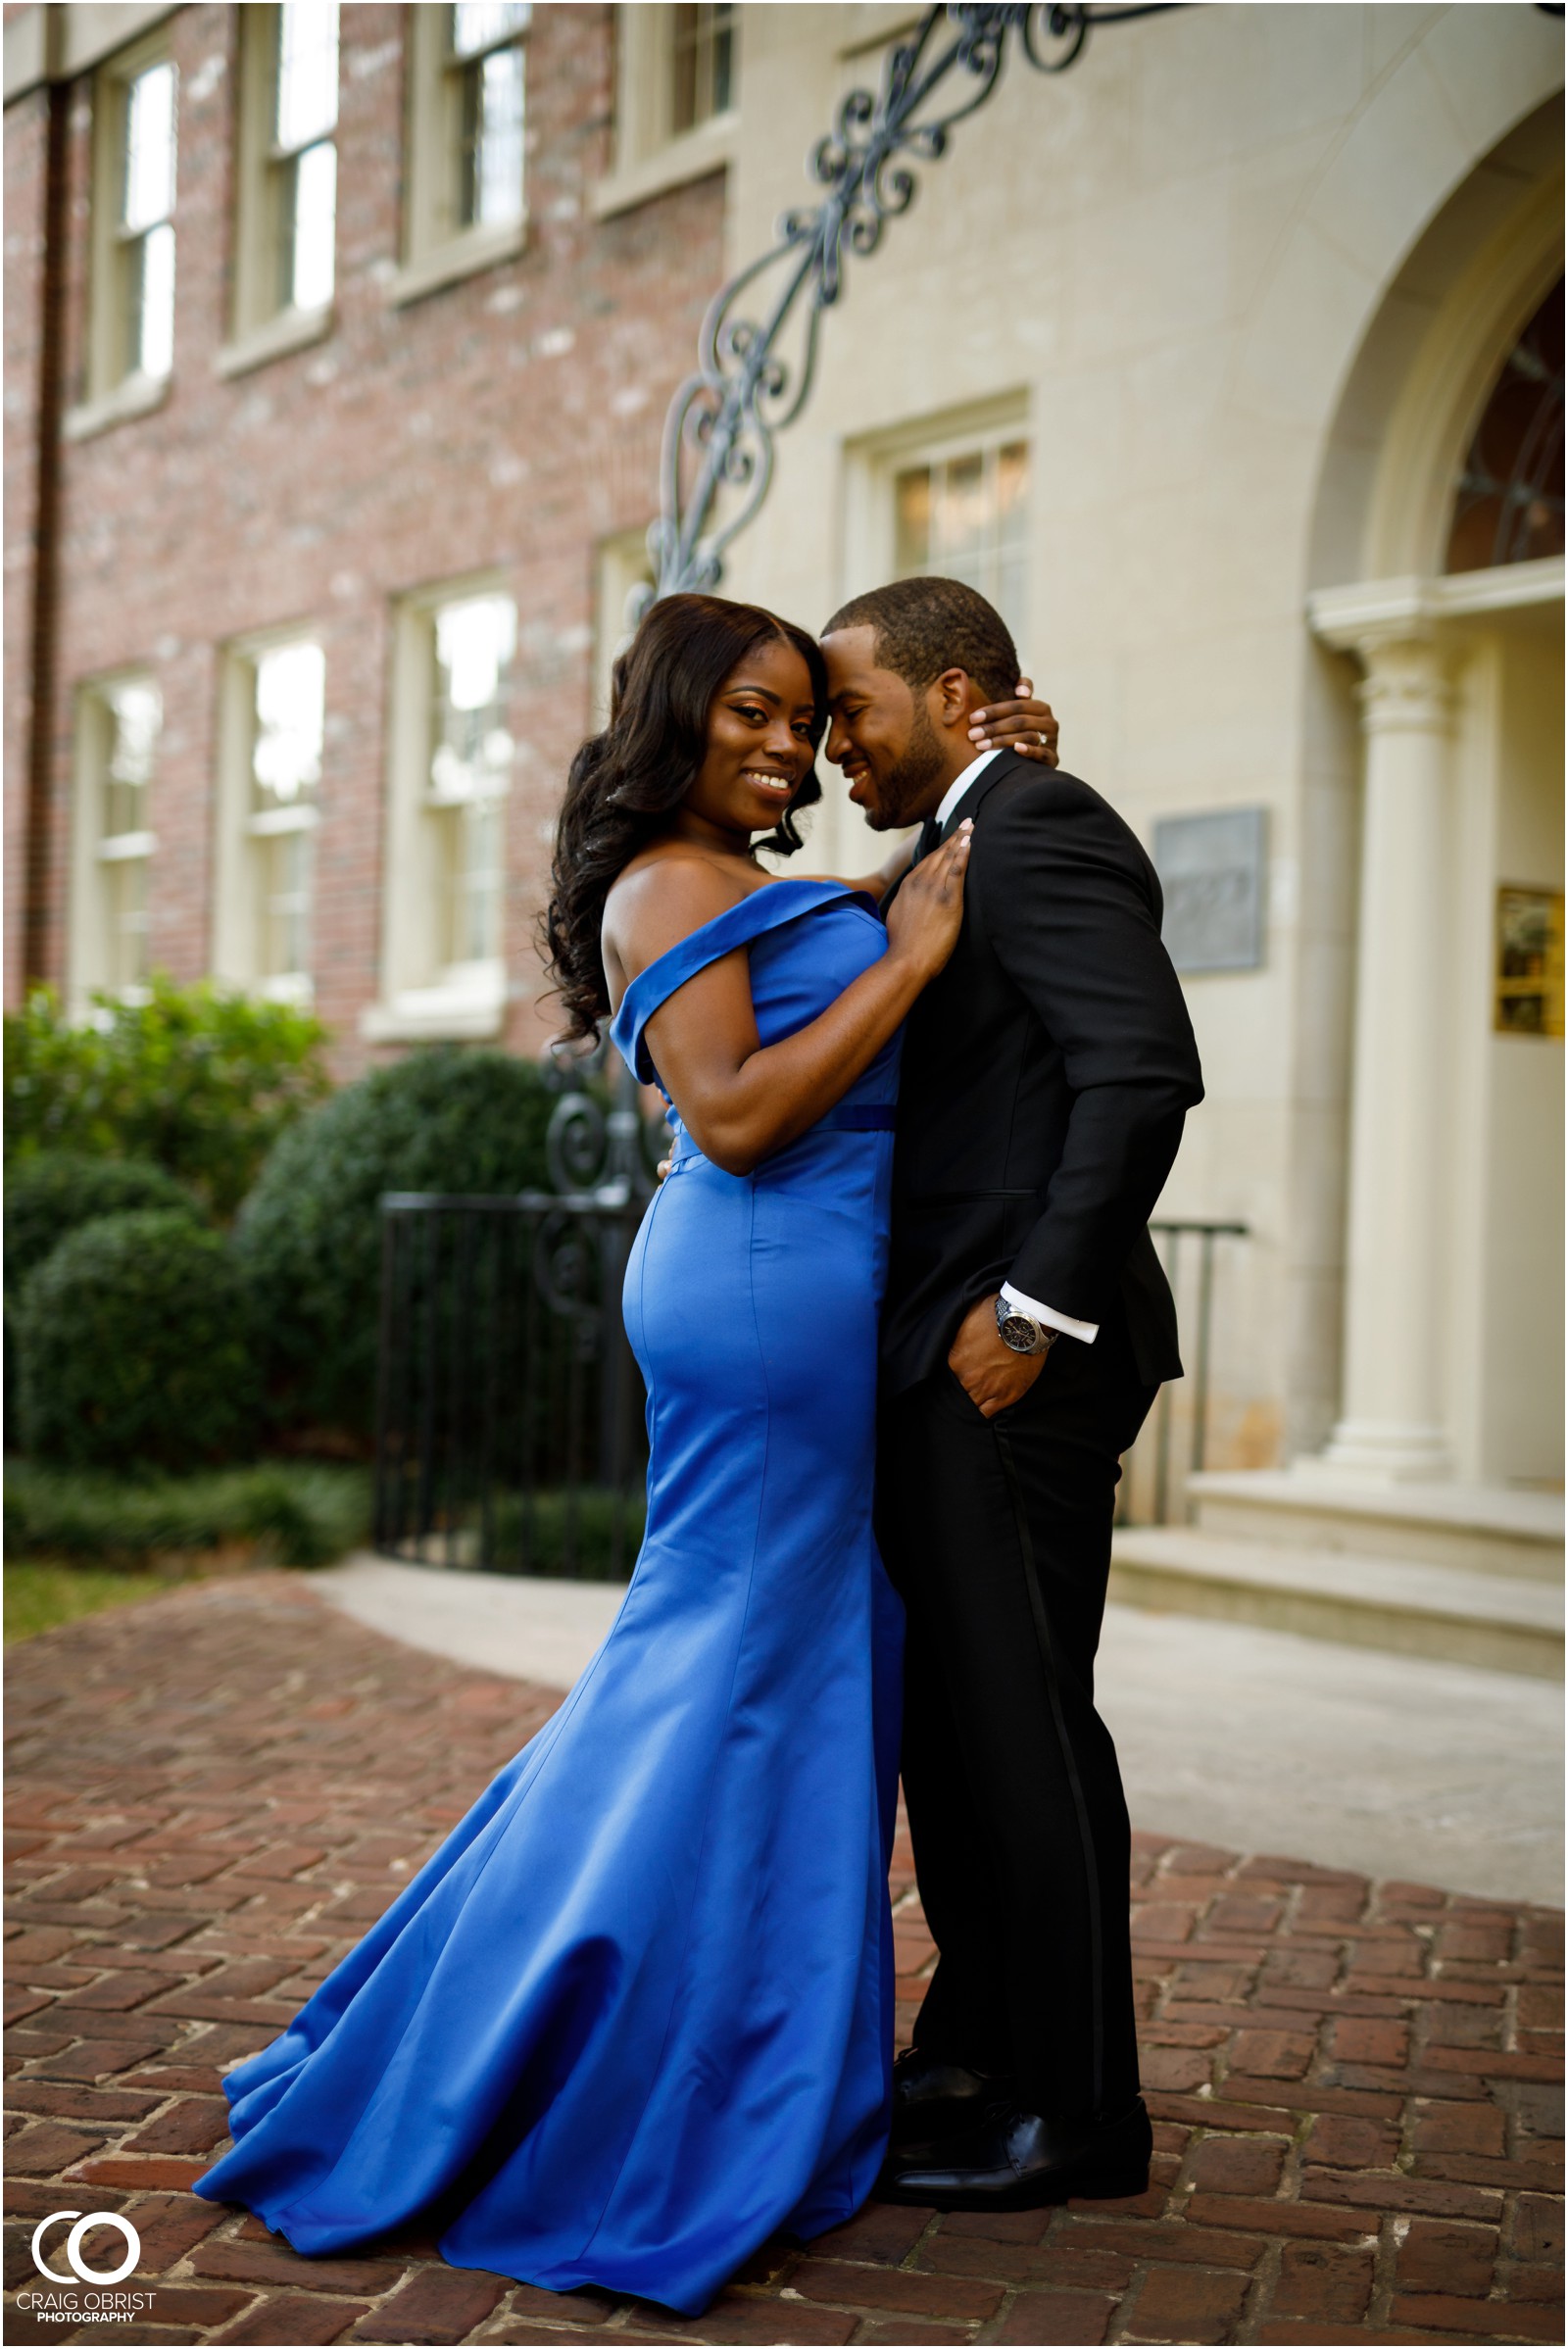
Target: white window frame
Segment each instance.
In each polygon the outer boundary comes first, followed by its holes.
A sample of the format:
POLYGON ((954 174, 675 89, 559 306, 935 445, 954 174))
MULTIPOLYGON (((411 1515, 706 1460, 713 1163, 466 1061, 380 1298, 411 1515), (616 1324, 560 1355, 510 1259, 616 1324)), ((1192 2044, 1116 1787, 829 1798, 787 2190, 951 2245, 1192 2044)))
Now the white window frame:
MULTIPOLYGON (((891 580, 896 574, 895 486, 897 474, 916 465, 935 464, 1021 439, 1029 445, 1031 464, 1030 499, 1037 494, 1034 462, 1038 441, 1032 428, 1028 393, 1018 391, 895 426, 848 445, 845 452, 846 571, 843 591, 846 598, 891 580)), ((1033 622, 1032 566, 1026 564, 1024 613, 1013 631, 1025 673, 1031 673, 1025 640, 1033 622)))
MULTIPOLYGON (((173 63, 168 25, 161 26, 100 64, 93 74, 90 163, 91 188, 85 362, 82 399, 68 411, 62 425, 67 439, 82 440, 118 422, 154 412, 168 399, 173 370, 150 374, 127 364, 124 340, 125 280, 119 219, 119 184, 123 168, 129 84, 150 68, 173 63)), ((176 218, 180 98, 178 71, 174 66, 174 183, 169 217, 172 224, 176 218)))
POLYGON ((639 0, 615 7, 615 114, 612 169, 589 191, 593 214, 602 219, 628 210, 669 190, 729 166, 737 152, 741 118, 738 93, 744 67, 743 8, 737 10, 733 30, 730 107, 679 134, 673 130, 674 13, 662 0, 639 0))
MULTIPOLYGON (((257 843, 285 832, 318 832, 323 816, 318 799, 304 799, 275 808, 257 810, 253 798, 256 678, 259 660, 268 652, 302 642, 323 646, 321 632, 305 621, 233 640, 223 651, 220 684, 211 959, 213 975, 224 983, 265 999, 312 1008, 315 998, 314 972, 264 975, 257 843)), ((313 885, 313 915, 318 895, 313 885)))
MULTIPOLYGON (((109 697, 117 687, 147 684, 161 690, 156 674, 143 663, 81 682, 74 693, 71 891, 67 960, 67 998, 74 1017, 91 1017, 93 994, 112 990, 111 915, 105 883, 111 868, 135 859, 149 866, 158 849, 158 836, 149 826, 109 834, 104 822, 108 768, 115 720, 109 697)), ((132 1003, 148 1002, 150 991, 144 982, 119 988, 119 1000, 132 1003)), ((153 780, 146 787, 149 793, 156 787, 156 756, 153 780)))
POLYGON ((281 10, 270 0, 251 0, 238 10, 238 73, 232 233, 232 296, 228 337, 214 359, 219 374, 233 376, 321 340, 332 331, 336 315, 336 294, 320 304, 302 307, 280 301, 275 290, 282 175, 273 143, 274 67, 281 10))
MULTIPOLYGON (((410 9, 405 147, 407 172, 402 263, 388 286, 388 301, 402 305, 520 254, 527 244, 526 167, 518 192, 518 212, 514 220, 462 225, 457 220, 456 184, 461 124, 461 68, 449 53, 447 8, 424 4, 410 9)), ((524 155, 527 137, 529 24, 491 45, 519 47, 524 61, 524 155)))
MULTIPOLYGON (((435 803, 429 783, 436 677, 435 623, 442 608, 494 593, 517 601, 514 579, 504 571, 488 570, 415 591, 398 602, 393 613, 379 1000, 361 1014, 361 1034, 373 1043, 492 1040, 502 1033, 509 995, 504 936, 500 954, 485 962, 455 966, 442 964, 444 854, 432 826, 451 819, 450 809, 435 803)), ((503 845, 503 900, 505 904, 507 857, 503 845)))
POLYGON ((602 539, 595 552, 595 620, 592 670, 591 723, 594 731, 602 731, 609 723, 612 668, 616 655, 630 640, 632 632, 627 611, 629 598, 638 586, 654 584, 654 569, 647 546, 647 524, 602 539))

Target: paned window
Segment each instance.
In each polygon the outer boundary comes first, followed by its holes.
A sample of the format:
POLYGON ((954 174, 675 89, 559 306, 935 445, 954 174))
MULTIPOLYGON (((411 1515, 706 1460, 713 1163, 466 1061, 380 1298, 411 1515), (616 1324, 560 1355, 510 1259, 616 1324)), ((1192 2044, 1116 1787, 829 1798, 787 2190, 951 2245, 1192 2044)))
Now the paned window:
POLYGON ((175 171, 175 68, 167 59, 145 69, 124 86, 122 147, 117 239, 123 324, 123 371, 161 377, 172 371, 174 281, 174 231, 172 220, 175 171))
POLYGON ((1520 335, 1493 389, 1460 471, 1445 568, 1450 574, 1564 554, 1564 286, 1561 277, 1520 335))
POLYGON ((1023 636, 1027 594, 1029 448, 1023 437, 1008 437, 895 465, 893 473, 894 566, 898 577, 934 574, 962 580, 986 597, 1004 616, 1016 639, 1023 636))
POLYGON ((616 61, 612 169, 593 186, 590 201, 597 218, 621 213, 668 190, 727 166, 736 149, 743 12, 728 0, 705 0, 699 5, 668 5, 665 0, 636 0, 615 10, 616 61))
POLYGON ((678 135, 728 110, 732 103, 735 9, 728 0, 704 0, 704 4, 671 7, 671 129, 678 135))
POLYGON ((456 219, 459 228, 516 220, 523 210, 524 36, 532 14, 528 5, 503 0, 472 0, 450 9, 449 70, 457 85, 451 115, 456 134, 456 219))
POLYGON ((362 1015, 362 1033, 375 1042, 481 1039, 502 1033, 507 996, 505 946, 507 806, 518 750, 510 723, 518 631, 515 603, 495 579, 472 579, 419 592, 400 604, 395 614, 379 1000, 362 1015))
POLYGON ((487 595, 452 603, 436 612, 433 638, 435 676, 428 800, 442 830, 442 961, 448 968, 491 961, 501 954, 504 871, 504 804, 515 748, 507 724, 507 697, 516 633, 515 607, 509 596, 487 595))
POLYGON ((613 664, 618 655, 630 647, 635 633, 636 617, 646 594, 655 584, 655 573, 647 543, 648 529, 646 525, 601 540, 596 555, 595 625, 590 721, 593 731, 600 731, 609 723, 613 664))
POLYGON ((240 60, 235 220, 230 336, 218 361, 222 373, 237 373, 312 342, 330 330, 335 280, 339 55, 339 8, 329 0, 285 0, 282 6, 256 2, 237 11, 240 60))
POLYGON ((269 648, 255 657, 253 721, 250 765, 251 808, 247 824, 251 844, 255 893, 256 976, 264 991, 296 996, 308 985, 311 965, 314 856, 324 727, 325 661, 320 645, 300 641, 269 648))
POLYGON ((532 9, 524 0, 472 0, 470 5, 417 7, 411 11, 402 263, 391 290, 395 302, 415 301, 478 269, 491 269, 521 251, 525 232, 525 58, 532 9))
POLYGON ((177 76, 162 30, 132 44, 99 66, 93 77, 91 189, 86 329, 81 378, 64 425, 73 438, 157 407, 167 395, 173 363, 177 76))
POLYGON ((270 171, 273 181, 271 212, 276 233, 275 307, 311 310, 329 302, 333 294, 336 204, 339 8, 319 0, 286 0, 275 11, 270 171))
POLYGON ((105 983, 121 995, 141 988, 148 974, 147 871, 153 842, 148 819, 149 795, 162 721, 162 700, 155 683, 136 679, 106 687, 104 694, 109 719, 108 755, 103 775, 103 828, 97 851, 102 868, 106 939, 105 983))
POLYGON ((135 1001, 145 988, 148 974, 148 872, 156 842, 148 814, 163 717, 162 698, 157 683, 146 677, 122 677, 85 688, 77 703, 77 801, 70 955, 73 996, 80 1009, 92 992, 102 990, 135 1001))
POLYGON ((217 773, 211 969, 224 984, 307 1006, 313 1000, 314 900, 325 732, 326 661, 323 646, 309 634, 270 634, 228 646, 222 663, 217 773))

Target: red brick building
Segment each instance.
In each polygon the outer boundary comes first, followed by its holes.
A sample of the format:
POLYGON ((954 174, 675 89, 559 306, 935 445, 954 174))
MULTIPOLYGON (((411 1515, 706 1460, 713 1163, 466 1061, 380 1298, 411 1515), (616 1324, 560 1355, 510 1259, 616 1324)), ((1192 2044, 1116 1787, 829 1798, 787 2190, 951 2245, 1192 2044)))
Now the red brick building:
POLYGON ((655 501, 659 431, 722 265, 728 10, 649 8, 617 69, 615 11, 602 6, 334 7, 6 7, 6 1000, 44 976, 83 1006, 93 986, 135 990, 156 967, 315 1003, 346 1072, 389 1046, 443 1034, 538 1044, 536 922, 560 785, 590 711, 655 501))

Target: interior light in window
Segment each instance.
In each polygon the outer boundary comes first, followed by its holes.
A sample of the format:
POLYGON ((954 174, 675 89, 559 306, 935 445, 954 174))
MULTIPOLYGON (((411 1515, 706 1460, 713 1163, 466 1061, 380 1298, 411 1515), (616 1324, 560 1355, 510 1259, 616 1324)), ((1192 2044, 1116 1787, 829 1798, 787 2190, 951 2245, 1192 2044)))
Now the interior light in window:
POLYGON ((893 479, 895 566, 899 576, 933 574, 958 579, 988 597, 1016 633, 1022 630, 1027 579, 1028 444, 1022 440, 957 453, 948 459, 902 468, 893 479))

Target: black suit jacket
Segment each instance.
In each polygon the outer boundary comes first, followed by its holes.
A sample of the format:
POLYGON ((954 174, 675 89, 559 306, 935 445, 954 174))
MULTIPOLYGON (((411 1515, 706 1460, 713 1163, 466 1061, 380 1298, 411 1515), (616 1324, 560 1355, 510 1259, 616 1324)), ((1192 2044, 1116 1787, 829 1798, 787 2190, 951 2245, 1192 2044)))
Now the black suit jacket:
POLYGON ((1186 1111, 1203 1098, 1198 1052, 1179 983, 1160 939, 1161 896, 1156 873, 1135 835, 1104 800, 1079 779, 1004 753, 992 760, 952 813, 944 837, 966 815, 974 819, 962 929, 954 955, 918 1001, 906 1024, 896 1133, 892 1244, 881 1339, 884 1392, 899 1393, 941 1363, 966 1308, 1004 1282, 1070 1317, 1105 1325, 1121 1314, 1141 1378, 1149 1385, 1181 1374, 1173 1299, 1146 1226, 1175 1157, 1186 1111))

